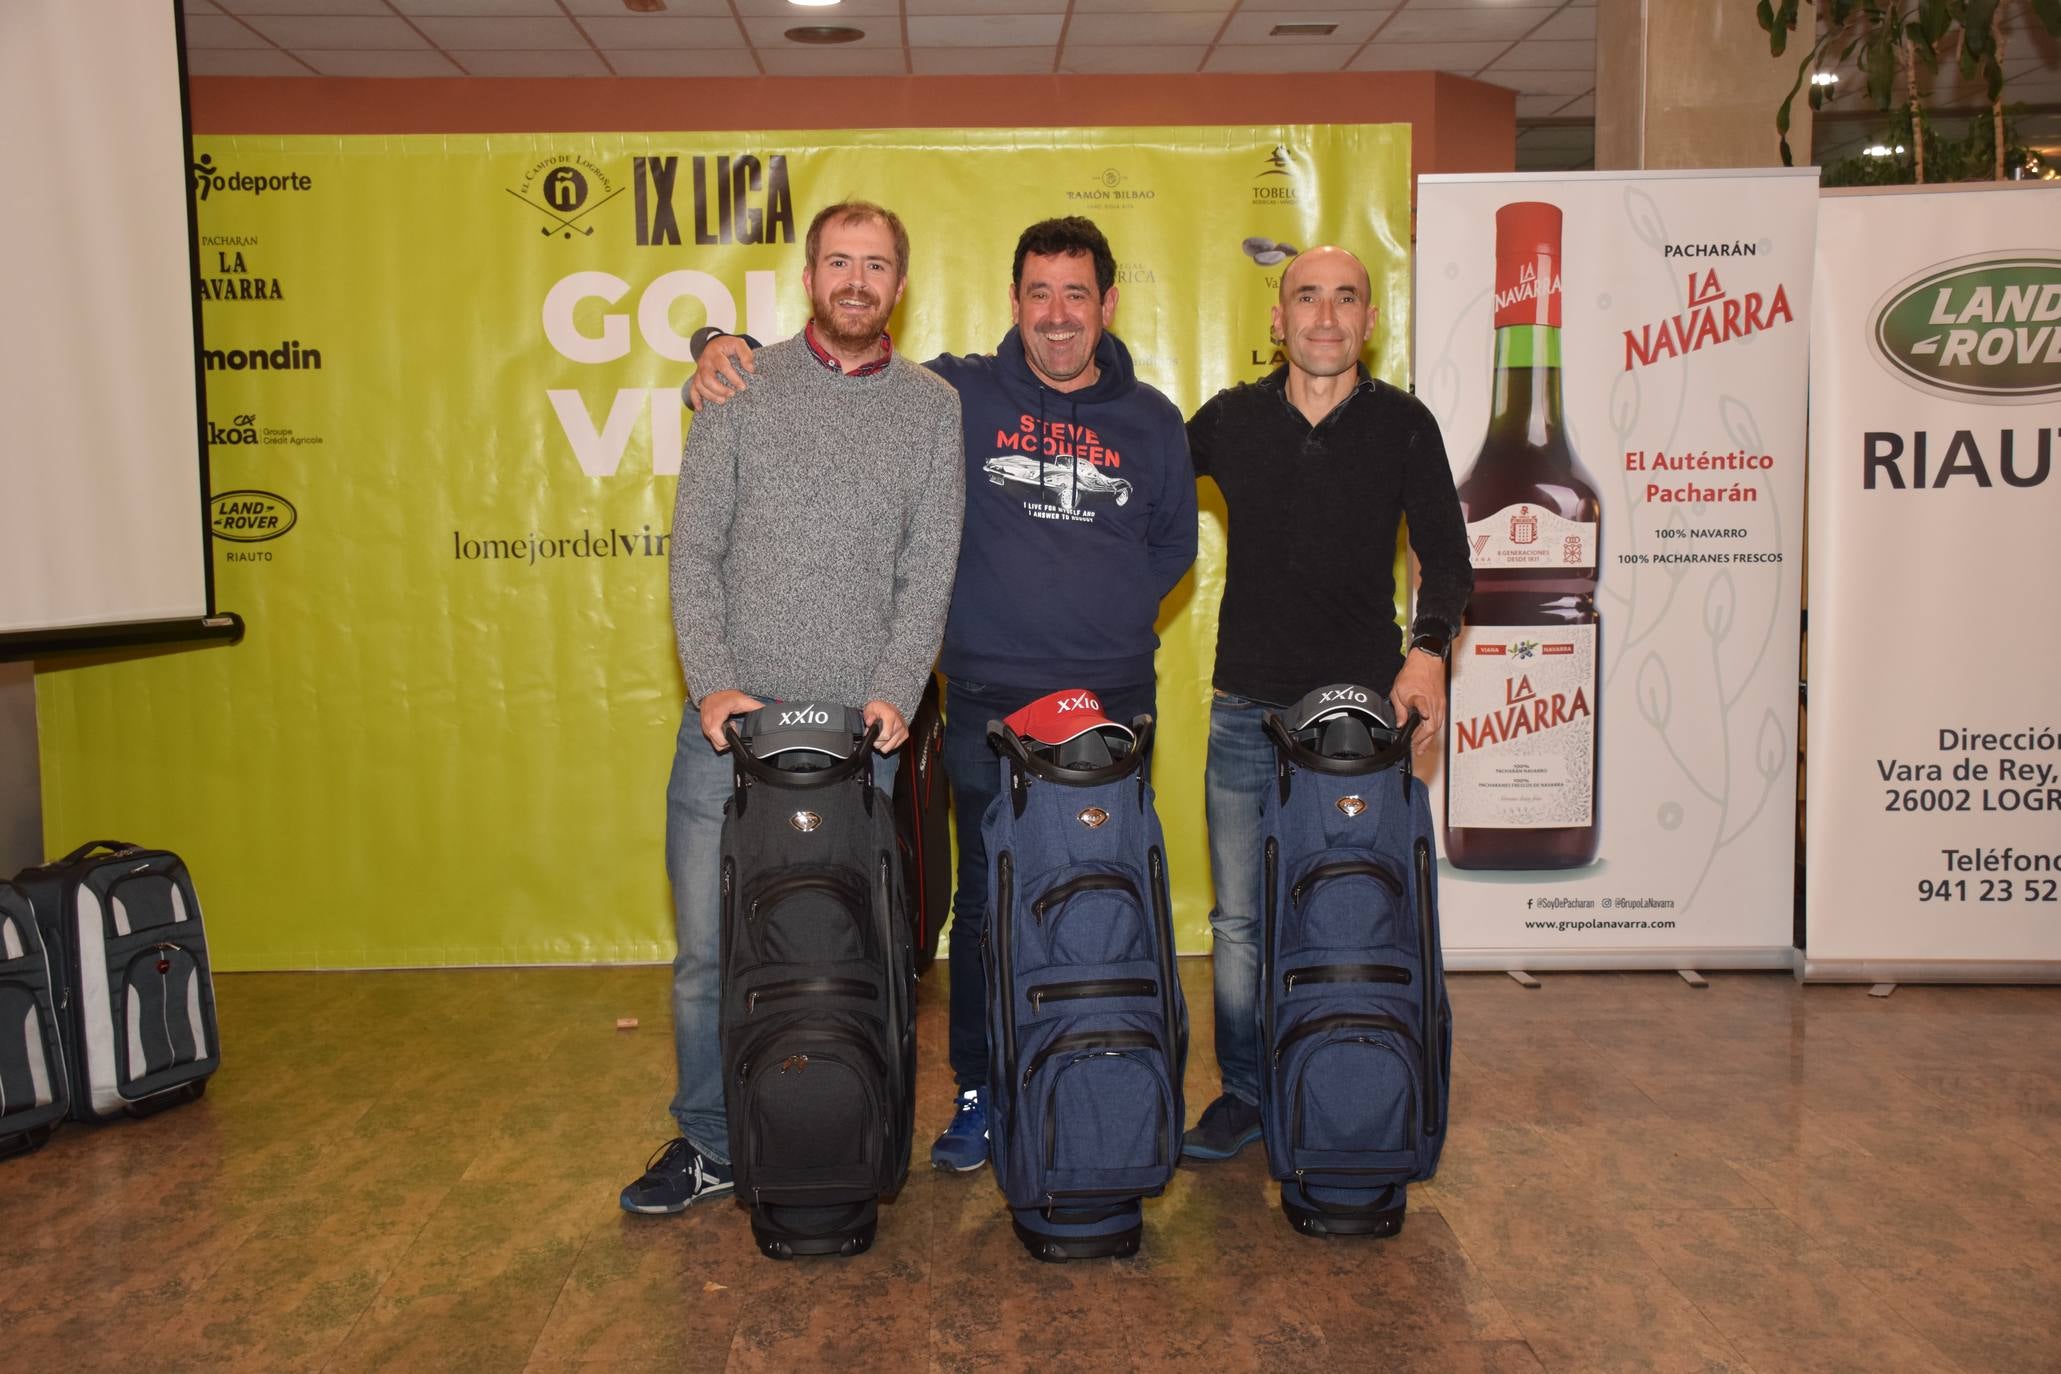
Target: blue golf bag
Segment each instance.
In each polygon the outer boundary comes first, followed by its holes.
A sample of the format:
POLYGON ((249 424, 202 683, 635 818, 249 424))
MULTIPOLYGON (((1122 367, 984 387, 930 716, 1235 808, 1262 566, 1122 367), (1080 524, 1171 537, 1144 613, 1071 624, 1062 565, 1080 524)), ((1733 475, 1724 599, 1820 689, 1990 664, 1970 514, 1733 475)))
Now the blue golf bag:
POLYGON ((1172 1176, 1181 1148, 1187 1020, 1175 964, 1163 838, 1145 768, 1152 718, 1140 716, 1131 730, 1106 720, 1091 694, 1058 694, 989 729, 1005 784, 982 823, 989 864, 990 912, 983 952, 989 995, 990 1136, 993 1165, 1020 1240, 1042 1261, 1135 1254, 1142 1231, 1142 1198, 1159 1195, 1172 1176), (1046 725, 1068 702, 1079 708, 1062 729, 1046 725))
POLYGON ((1262 1126, 1271 1173, 1282 1183, 1282 1208, 1297 1229, 1311 1235, 1394 1235, 1403 1224, 1407 1183, 1432 1178, 1446 1134, 1452 1022, 1445 992, 1436 900, 1432 820, 1425 786, 1410 773, 1410 744, 1419 719, 1414 713, 1399 731, 1387 721, 1384 699, 1365 688, 1343 684, 1312 692, 1284 718, 1269 711, 1262 723, 1276 751, 1276 779, 1262 812, 1264 919, 1260 976, 1262 1126))

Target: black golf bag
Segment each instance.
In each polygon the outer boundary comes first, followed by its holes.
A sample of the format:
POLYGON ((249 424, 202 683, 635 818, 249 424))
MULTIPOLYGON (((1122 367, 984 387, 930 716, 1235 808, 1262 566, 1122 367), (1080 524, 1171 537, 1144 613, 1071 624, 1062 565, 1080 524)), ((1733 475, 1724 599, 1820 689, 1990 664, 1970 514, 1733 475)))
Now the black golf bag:
POLYGON ((1140 716, 1133 731, 1106 721, 1091 695, 1058 693, 989 728, 1005 785, 984 818, 991 902, 984 952, 990 1010, 990 1137, 993 1165, 1020 1239, 1042 1261, 1135 1254, 1142 1231, 1142 1198, 1159 1195, 1170 1179, 1181 1148, 1187 1019, 1175 965, 1163 839, 1145 769, 1152 719, 1140 716))
POLYGON ((1445 1138, 1451 1043, 1436 904, 1432 823, 1425 786, 1409 770, 1415 713, 1399 731, 1389 723, 1384 699, 1365 688, 1344 684, 1312 692, 1284 718, 1269 711, 1262 722, 1276 750, 1276 783, 1263 806, 1264 920, 1260 976, 1262 1122, 1271 1173, 1282 1182, 1282 1209, 1299 1231, 1315 1235, 1394 1235, 1403 1225, 1407 1183, 1432 1177, 1445 1138))
POLYGON ((752 713, 730 729, 736 786, 726 814, 722 845, 722 1043, 730 1145, 738 1197, 750 1205, 754 1235, 765 1255, 859 1254, 874 1240, 878 1202, 906 1179, 913 1131, 914 975, 903 879, 889 799, 875 788, 872 745, 877 735, 854 709, 781 702, 752 713))

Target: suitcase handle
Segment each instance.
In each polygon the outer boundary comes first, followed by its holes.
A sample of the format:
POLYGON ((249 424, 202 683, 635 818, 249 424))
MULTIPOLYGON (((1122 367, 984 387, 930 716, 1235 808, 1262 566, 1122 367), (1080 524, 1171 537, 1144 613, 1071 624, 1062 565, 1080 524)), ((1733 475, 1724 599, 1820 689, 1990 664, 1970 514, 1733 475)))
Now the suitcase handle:
POLYGON ((1269 711, 1263 715, 1262 726, 1277 750, 1277 772, 1282 800, 1288 796, 1288 776, 1294 766, 1336 776, 1364 776, 1400 765, 1401 784, 1407 798, 1412 773, 1412 740, 1423 720, 1422 713, 1413 708, 1388 746, 1365 758, 1349 760, 1335 759, 1319 754, 1296 741, 1277 712, 1269 711))
POLYGON ((873 747, 882 732, 881 722, 869 722, 859 748, 849 757, 823 769, 807 773, 795 773, 775 768, 753 757, 746 748, 733 720, 724 724, 724 733, 729 742, 733 763, 741 775, 782 788, 818 788, 846 781, 865 770, 870 783, 873 747))
POLYGON ((108 840, 92 840, 78 847, 57 861, 57 865, 70 864, 85 858, 97 850, 103 848, 115 853, 132 850, 138 847, 128 842, 108 840))

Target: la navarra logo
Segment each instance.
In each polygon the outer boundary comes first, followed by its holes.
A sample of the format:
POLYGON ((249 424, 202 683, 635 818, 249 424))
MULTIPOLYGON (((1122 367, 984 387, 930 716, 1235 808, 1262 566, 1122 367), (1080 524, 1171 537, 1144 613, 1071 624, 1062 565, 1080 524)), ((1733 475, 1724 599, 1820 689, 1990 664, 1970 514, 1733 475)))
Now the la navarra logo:
POLYGON ((1625 371, 1757 334, 1780 324, 1795 322, 1784 284, 1777 283, 1771 295, 1751 289, 1737 296, 1729 295, 1714 268, 1687 277, 1687 308, 1671 316, 1624 331, 1625 371))

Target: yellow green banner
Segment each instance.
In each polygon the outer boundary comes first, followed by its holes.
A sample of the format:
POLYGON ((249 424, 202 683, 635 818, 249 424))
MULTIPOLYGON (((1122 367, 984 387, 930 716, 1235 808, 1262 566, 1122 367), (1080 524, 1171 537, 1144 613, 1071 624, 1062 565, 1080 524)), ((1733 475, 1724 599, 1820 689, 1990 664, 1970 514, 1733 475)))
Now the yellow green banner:
MULTIPOLYGON (((1368 262, 1380 315, 1368 362, 1399 385, 1408 376, 1408 129, 1404 126, 195 139, 217 602, 249 622, 241 645, 43 668, 38 678, 45 830, 54 851, 97 837, 176 848, 197 876, 218 967, 248 969, 658 960, 674 952, 662 856, 663 791, 684 691, 671 641, 665 556, 683 432, 689 334, 706 323, 782 338, 806 319, 801 236, 821 205, 857 195, 901 213, 914 243, 908 290, 890 328, 908 356, 991 351, 1008 329, 1011 253, 1020 230, 1046 216, 1086 214, 1104 229, 1120 263, 1116 323, 1140 374, 1189 414, 1218 389, 1272 370, 1269 315, 1286 255, 1317 242, 1340 242, 1368 262)), ((1222 553, 1222 509, 1205 486, 1201 560, 1161 613, 1159 787, 1183 949, 1207 949, 1208 876, 1201 785, 1222 553)), ((179 436, 166 436, 165 462, 189 462, 179 436)))

